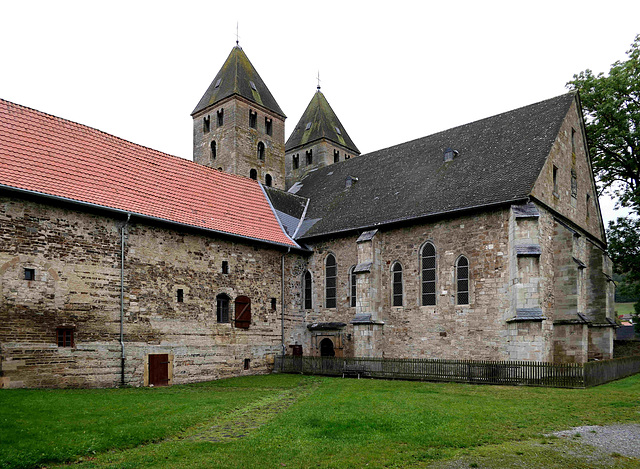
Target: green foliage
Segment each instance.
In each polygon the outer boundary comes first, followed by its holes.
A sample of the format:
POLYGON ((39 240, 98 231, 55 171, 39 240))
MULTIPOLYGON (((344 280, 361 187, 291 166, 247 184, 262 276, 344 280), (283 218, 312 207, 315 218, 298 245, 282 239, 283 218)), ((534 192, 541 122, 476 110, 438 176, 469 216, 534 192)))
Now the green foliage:
POLYGON ((571 90, 579 90, 583 109, 586 114, 587 139, 595 173, 601 189, 617 197, 621 204, 632 208, 640 214, 640 35, 638 35, 627 52, 628 57, 627 61, 617 61, 612 65, 608 75, 601 73, 596 75, 588 69, 576 75, 566 84, 571 90))
POLYGON ((619 218, 615 221, 611 221, 608 228, 607 233, 609 244, 609 252, 617 272, 625 274, 625 281, 619 285, 621 292, 625 295, 636 299, 635 312, 633 316, 633 320, 636 332, 640 333, 640 219, 626 218, 619 218))

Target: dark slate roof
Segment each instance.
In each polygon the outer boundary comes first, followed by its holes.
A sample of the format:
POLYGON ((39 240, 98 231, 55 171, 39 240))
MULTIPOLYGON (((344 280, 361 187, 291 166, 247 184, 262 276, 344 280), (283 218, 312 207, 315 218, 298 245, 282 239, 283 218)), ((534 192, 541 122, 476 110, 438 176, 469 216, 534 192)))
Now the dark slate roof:
POLYGON ((543 314, 541 308, 519 308, 515 310, 517 315, 508 321, 509 322, 534 321, 541 321, 547 319, 543 314))
POLYGON ((313 97, 295 128, 285 145, 286 152, 296 148, 324 138, 345 147, 355 153, 361 154, 349 136, 335 113, 329 104, 322 92, 318 90, 313 97))
POLYGON ((238 95, 258 104, 281 116, 286 117, 283 112, 242 49, 237 45, 232 50, 229 56, 192 113, 192 115, 230 96, 238 95))
POLYGON ((303 217, 305 208, 307 204, 307 199, 272 187, 263 186, 266 192, 280 222, 289 236, 293 236, 300 225, 300 219, 303 217))
POLYGON ((353 230, 370 229, 381 225, 458 211, 520 201, 528 197, 543 166, 575 95, 570 93, 544 101, 405 143, 324 167, 309 173, 301 182, 297 195, 311 198, 305 220, 317 220, 307 231, 297 234, 301 239, 353 230), (444 163, 444 150, 449 147, 459 152, 453 161, 444 163), (349 176, 359 178, 348 189, 345 182, 349 176))

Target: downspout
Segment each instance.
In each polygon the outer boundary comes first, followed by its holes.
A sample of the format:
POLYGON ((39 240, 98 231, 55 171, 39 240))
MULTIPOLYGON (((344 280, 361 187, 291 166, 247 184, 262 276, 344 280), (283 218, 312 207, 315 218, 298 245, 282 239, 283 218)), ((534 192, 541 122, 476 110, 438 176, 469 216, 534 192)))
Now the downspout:
POLYGON ((285 305, 285 300, 284 302, 285 294, 285 256, 290 252, 290 248, 288 248, 286 253, 281 256, 281 349, 282 355, 281 366, 284 367, 284 358, 286 350, 284 340, 284 327, 285 305))
POLYGON ((124 334, 124 273, 125 239, 127 226, 131 217, 131 213, 128 213, 126 222, 121 228, 121 264, 120 301, 120 332, 121 360, 121 385, 125 386, 125 357, 124 334))

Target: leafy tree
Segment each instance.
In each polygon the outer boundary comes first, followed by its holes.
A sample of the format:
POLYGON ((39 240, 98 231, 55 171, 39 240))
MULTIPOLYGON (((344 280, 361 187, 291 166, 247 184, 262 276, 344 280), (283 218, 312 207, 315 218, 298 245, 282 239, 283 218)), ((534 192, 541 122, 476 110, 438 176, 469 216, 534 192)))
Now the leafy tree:
POLYGON ((620 285, 623 294, 634 297, 637 301, 634 306, 635 313, 633 318, 636 332, 640 333, 640 219, 636 218, 618 218, 617 221, 610 222, 607 232, 609 244, 609 253, 614 264, 615 270, 619 273, 625 274, 625 282, 620 285))
POLYGON ((640 214, 640 35, 637 35, 628 52, 628 60, 614 62, 607 76, 602 73, 596 75, 588 69, 576 75, 567 84, 568 88, 574 90, 578 89, 586 119, 587 138, 595 174, 601 190, 615 196, 623 206, 628 206, 640 214))

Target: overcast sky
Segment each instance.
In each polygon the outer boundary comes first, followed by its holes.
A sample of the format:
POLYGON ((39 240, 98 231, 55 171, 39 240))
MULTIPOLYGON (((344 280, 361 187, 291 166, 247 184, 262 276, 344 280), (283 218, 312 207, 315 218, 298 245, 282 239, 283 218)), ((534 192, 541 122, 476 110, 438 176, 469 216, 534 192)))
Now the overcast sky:
MULTIPOLYGON (((322 90, 361 153, 366 153, 562 94, 572 75, 588 68, 605 73, 613 62, 626 59, 625 53, 640 30, 640 1, 538 1, 534 2, 458 1, 439 2, 415 1, 362 1, 281 2, 274 0, 152 2, 120 1, 0 1, 0 97, 48 113, 88 125, 136 143, 189 159, 192 154, 192 120, 189 116, 235 44, 237 22, 241 45, 286 115, 286 136, 291 132, 316 89, 316 75, 320 73, 322 90)), ((606 220, 626 212, 612 212, 612 202, 601 200, 606 220)))

